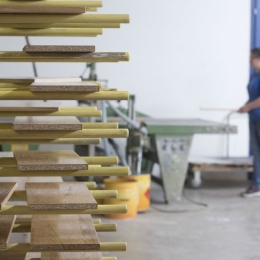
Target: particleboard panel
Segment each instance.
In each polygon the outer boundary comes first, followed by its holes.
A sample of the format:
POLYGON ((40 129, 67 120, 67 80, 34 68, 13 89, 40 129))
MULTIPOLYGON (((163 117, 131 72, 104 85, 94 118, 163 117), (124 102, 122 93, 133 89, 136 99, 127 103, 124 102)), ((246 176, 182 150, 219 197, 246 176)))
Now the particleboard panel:
POLYGON ((33 117, 15 117, 15 119, 13 125, 13 130, 17 131, 32 130, 42 131, 45 130, 54 130, 59 131, 63 130, 72 131, 82 130, 82 125, 81 123, 76 117, 72 116, 65 116, 67 117, 59 116, 48 117, 36 116, 37 117, 31 116, 33 117))
POLYGON ((38 6, 13 6, 9 5, 11 6, 1 6, 0 11, 0 13, 5 14, 33 14, 37 13, 42 14, 81 14, 86 12, 86 8, 84 7, 61 7, 49 6, 51 7, 45 6, 46 7, 38 6))
POLYGON ((44 83, 37 82, 30 85, 30 91, 35 92, 46 92, 44 91, 51 92, 61 92, 65 91, 76 92, 74 91, 83 92, 96 92, 100 91, 100 86, 97 84, 92 82, 88 82, 68 83, 48 83, 44 82, 44 83))
POLYGON ((93 196, 87 187, 84 183, 70 182, 63 182, 59 183, 26 183, 26 192, 28 208, 32 210, 36 210, 41 209, 45 210, 48 209, 97 209, 97 203, 93 196))
POLYGON ((83 80, 80 78, 38 78, 28 77, 26 78, 0 78, 0 83, 9 83, 26 84, 30 84, 34 82, 80 82, 83 80))
MULTIPOLYGON (((129 53, 123 52, 105 52, 83 53, 36 53, 16 52, 5 52, 1 51, 0 54, 0 62, 87 62, 85 63, 94 62, 112 62, 129 61, 129 53)), ((72 28, 71 33, 76 33, 77 30, 81 30, 82 29, 72 28)), ((65 33, 68 37, 68 29, 65 31, 61 28, 60 32, 65 33)), ((19 31, 24 35, 24 29, 19 31)), ((55 36, 57 36, 57 32, 55 32, 55 36)), ((90 29, 84 29, 89 31, 90 29)), ((39 33, 43 33, 39 31, 38 30, 39 33)), ((55 28, 52 30, 56 30, 55 28)), ((0 18, 1 21, 1 15, 0 18)), ((35 30, 32 31, 35 32, 35 30)), ((1 35, 1 30, 0 33, 1 35)))
POLYGON ((31 231, 31 237, 30 248, 33 250, 39 250, 43 251, 54 250, 100 250, 100 244, 90 215, 35 215, 32 216, 31 231))
POLYGON ((78 154, 73 151, 69 150, 65 150, 61 151, 15 151, 14 154, 18 167, 19 171, 69 171, 86 170, 88 169, 88 165, 78 154))
POLYGON ((15 182, 0 182, 0 210, 4 207, 6 203, 12 195, 15 190, 17 186, 17 183, 15 182))
POLYGON ((102 253, 100 252, 43 252, 41 255, 41 260, 102 260, 102 253))
POLYGON ((16 216, 0 216, 0 249, 6 249, 13 226, 15 222, 16 216))
POLYGON ((33 112, 52 112, 59 111, 60 103, 56 102, 52 102, 36 101, 21 102, 13 103, 11 107, 10 105, 10 101, 1 101, 0 104, 0 111, 9 111, 26 112, 24 111, 33 112))
POLYGON ((34 52, 71 52, 90 53, 95 52, 95 46, 77 46, 59 45, 26 45, 23 49, 24 52, 29 52, 27 53, 34 52))
MULTIPOLYGON (((30 216, 19 216, 16 218, 16 222, 14 223, 19 224, 24 224, 31 225, 31 223, 32 217, 30 216)), ((101 224, 101 219, 92 219, 93 223, 96 224, 101 224)))
POLYGON ((25 252, 9 252, 11 251, 5 252, 7 251, 3 251, 1 252, 0 250, 0 259, 3 260, 25 260, 27 253, 25 252))

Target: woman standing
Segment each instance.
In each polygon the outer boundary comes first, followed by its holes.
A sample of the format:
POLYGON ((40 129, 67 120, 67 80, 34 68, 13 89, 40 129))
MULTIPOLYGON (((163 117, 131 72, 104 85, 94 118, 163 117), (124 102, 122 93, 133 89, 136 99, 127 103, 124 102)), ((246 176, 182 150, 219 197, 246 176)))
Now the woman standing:
POLYGON ((253 197, 260 196, 260 48, 256 48, 251 51, 250 62, 251 67, 253 68, 254 72, 251 76, 249 81, 248 88, 249 99, 247 103, 237 111, 240 113, 249 113, 250 140, 251 149, 253 153, 254 161, 253 165, 254 167, 252 179, 252 183, 246 191, 242 193, 242 197, 249 198, 253 197))

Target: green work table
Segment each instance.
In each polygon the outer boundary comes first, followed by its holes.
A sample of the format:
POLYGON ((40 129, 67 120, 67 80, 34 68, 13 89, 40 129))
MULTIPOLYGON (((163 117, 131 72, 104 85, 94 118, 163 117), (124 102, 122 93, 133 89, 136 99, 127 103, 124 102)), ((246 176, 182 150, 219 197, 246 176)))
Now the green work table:
MULTIPOLYGON (((234 126, 228 126, 225 124, 218 123, 197 119, 160 119, 143 117, 136 120, 136 121, 145 123, 148 132, 149 148, 142 151, 142 173, 151 173, 153 168, 154 163, 158 163, 160 166, 160 177, 152 176, 152 180, 161 185, 163 189, 165 198, 165 202, 167 202, 180 199, 181 197, 186 177, 188 166, 188 157, 194 134, 232 134, 237 132, 237 128, 234 126)), ((121 127, 125 127, 125 123, 121 122, 121 127)), ((129 144, 133 143, 131 139, 129 144)))

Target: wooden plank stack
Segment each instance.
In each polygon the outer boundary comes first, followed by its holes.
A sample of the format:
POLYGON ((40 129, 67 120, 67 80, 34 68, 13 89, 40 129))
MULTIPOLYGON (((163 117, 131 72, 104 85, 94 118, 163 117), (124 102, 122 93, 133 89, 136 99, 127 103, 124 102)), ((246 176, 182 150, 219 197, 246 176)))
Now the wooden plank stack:
MULTIPOLYGON (((117 157, 81 157, 72 151, 50 151, 14 151, 14 157, 0 157, 0 260, 25 260, 27 253, 41 252, 41 260, 84 260, 115 260, 115 257, 102 257, 102 251, 126 251, 126 242, 99 242, 97 232, 116 232, 116 224, 104 224, 99 220, 93 220, 90 214, 124 214, 127 210, 126 205, 98 205, 97 199, 112 198, 117 198, 117 190, 94 190, 96 184, 92 182, 85 183, 41 182, 26 183, 25 190, 16 190, 17 186, 16 182, 2 182, 1 177, 14 177, 17 182, 25 177, 44 177, 65 176, 125 176, 129 174, 129 168, 115 166, 118 162, 117 157), (31 233, 30 243, 13 243, 9 242, 10 233, 31 233), (28 205, 18 205, 18 201, 25 201, 28 205)), ((84 82, 79 78, 4 78, 3 74, 0 79, 0 117, 14 117, 14 123, 0 123, 0 144, 13 144, 17 145, 32 144, 67 144, 82 145, 99 144, 102 138, 128 138, 128 130, 118 129, 118 123, 82 123, 75 117, 101 117, 101 111, 94 107, 63 107, 58 103, 49 100, 128 100, 128 92, 115 89, 103 89, 99 82, 84 82), (10 101, 18 100, 19 104, 11 106, 10 101)), ((65 0, 44 0, 40 1, 0 0, 0 36, 73 36, 92 37, 102 34, 104 28, 120 28, 120 23, 129 23, 129 16, 124 14, 89 14, 103 5, 101 1, 65 0)), ((0 50, 0 62, 112 62, 129 61, 129 53, 121 52, 95 52, 95 46, 52 46, 41 45, 33 46, 27 45, 21 51, 9 52, 0 50)))

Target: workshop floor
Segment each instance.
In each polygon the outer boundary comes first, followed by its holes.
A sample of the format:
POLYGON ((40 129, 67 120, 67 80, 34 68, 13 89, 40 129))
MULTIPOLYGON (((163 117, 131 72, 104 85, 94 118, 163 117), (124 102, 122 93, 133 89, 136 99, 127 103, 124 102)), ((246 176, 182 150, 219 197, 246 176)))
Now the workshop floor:
MULTIPOLYGON (((164 210, 181 210, 186 209, 191 211, 184 213, 162 213, 152 208, 147 212, 143 214, 139 214, 137 218, 133 220, 116 220, 102 219, 103 222, 114 223, 118 223, 118 233, 100 233, 100 241, 126 241, 128 244, 127 252, 104 254, 109 255, 118 256, 122 260, 210 260, 260 260, 260 198, 246 199, 239 197, 239 193, 245 189, 246 181, 222 180, 207 180, 199 190, 186 189, 186 195, 197 201, 203 202, 208 204, 209 208, 196 212, 191 210, 199 209, 202 207, 190 203, 184 198, 180 201, 167 206, 160 204, 156 204, 156 207, 164 210)), ((152 196, 153 200, 162 198, 162 193, 160 187, 152 185, 152 196)))

